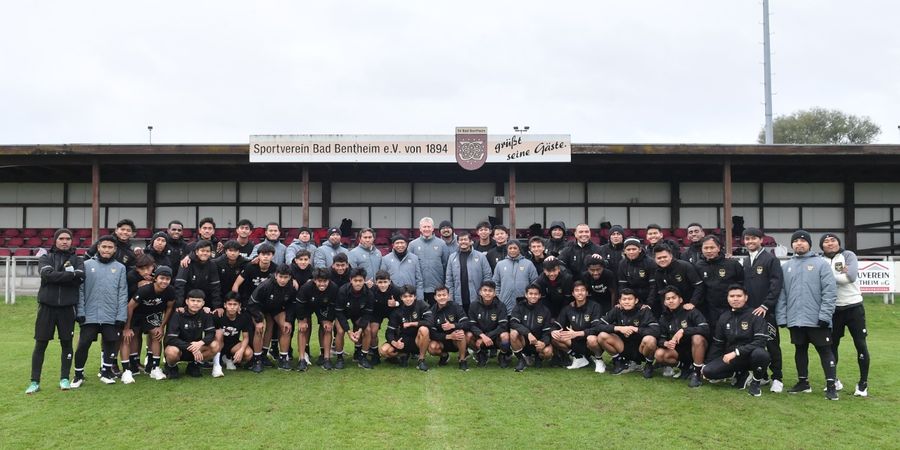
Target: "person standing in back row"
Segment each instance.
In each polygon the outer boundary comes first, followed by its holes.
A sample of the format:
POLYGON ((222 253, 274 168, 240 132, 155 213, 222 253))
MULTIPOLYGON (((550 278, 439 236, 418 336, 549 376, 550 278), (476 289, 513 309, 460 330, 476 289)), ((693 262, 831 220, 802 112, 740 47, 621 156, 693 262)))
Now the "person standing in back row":
POLYGON ((424 300, 430 305, 434 305, 434 294, 436 286, 443 286, 445 282, 445 270, 450 251, 444 241, 434 235, 434 220, 429 217, 423 217, 419 222, 420 236, 409 243, 409 252, 418 257, 422 276, 424 300))
POLYGON ((782 356, 780 345, 780 337, 775 319, 775 309, 777 300, 781 293, 783 282, 783 274, 780 261, 771 253, 761 249, 763 234, 758 228, 747 228, 743 233, 743 240, 745 247, 749 253, 749 258, 743 265, 745 289, 748 295, 748 306, 754 314, 765 318, 768 325, 769 336, 766 347, 770 355, 770 365, 772 376, 770 391, 774 393, 781 393, 783 389, 782 356))

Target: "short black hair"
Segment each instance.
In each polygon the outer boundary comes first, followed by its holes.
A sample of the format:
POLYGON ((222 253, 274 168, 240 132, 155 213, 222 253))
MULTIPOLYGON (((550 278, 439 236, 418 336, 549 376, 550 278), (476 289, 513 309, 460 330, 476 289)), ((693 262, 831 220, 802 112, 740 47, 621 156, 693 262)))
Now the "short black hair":
POLYGON ((170 227, 174 224, 180 225, 183 227, 184 227, 183 223, 179 220, 172 220, 168 223, 167 228, 172 228, 170 227))
POLYGON ((677 287, 672 285, 669 285, 665 287, 661 293, 664 295, 671 292, 671 293, 675 293, 677 296, 682 297, 682 295, 680 291, 677 287))
POLYGON ((587 289, 587 285, 582 281, 580 280, 576 280, 573 284, 573 290, 578 287, 582 287, 586 289, 587 289))
POLYGON ((660 243, 659 245, 655 246, 654 250, 654 254, 665 252, 667 252, 673 255, 675 254, 669 245, 664 243, 660 243))
POLYGON ((384 270, 380 270, 376 272, 375 277, 376 280, 390 280, 391 278, 390 274, 388 271, 384 270))
POLYGON ((279 264, 276 269, 276 274, 279 275, 291 275, 291 269, 289 265, 285 264, 279 264))
POLYGON ((330 272, 328 269, 324 268, 317 268, 313 270, 312 275, 312 279, 325 280, 326 280, 330 279, 330 272))
POLYGON ((406 295, 410 294, 411 295, 416 296, 416 289, 414 286, 410 285, 403 285, 401 295, 406 295))
POLYGON ((636 299, 640 300, 636 293, 633 289, 629 288, 624 288, 619 291, 619 296, 620 298, 625 295, 631 295, 635 297, 636 299))
POLYGON ((204 291, 200 289, 191 289, 187 294, 186 298, 198 298, 205 301, 206 295, 204 291))
POLYGON ((135 267, 138 268, 148 267, 155 266, 155 261, 153 257, 148 254, 144 253, 139 256, 135 259, 135 267))
POLYGON ((555 259, 545 259, 542 263, 542 269, 545 270, 552 270, 560 267, 561 263, 557 258, 553 258, 555 259))
POLYGON ((717 247, 722 247, 722 244, 720 240, 717 236, 713 235, 706 235, 701 241, 701 245, 706 243, 707 241, 711 241, 715 243, 717 247))
POLYGON ((268 227, 273 226, 277 227, 279 230, 281 229, 280 224, 279 224, 276 222, 270 222, 266 225, 266 229, 268 229, 268 227))
POLYGON ((492 228, 491 224, 487 221, 480 221, 476 226, 476 230, 483 228, 487 228, 490 229, 492 228))
POLYGON ((360 267, 358 267, 350 270, 349 274, 349 278, 361 277, 365 279, 367 277, 367 273, 365 269, 360 267))
POLYGON ((311 258, 311 253, 307 250, 304 249, 299 251, 295 254, 294 259, 297 259, 304 256, 311 258))
POLYGON ((339 253, 333 256, 333 264, 339 262, 348 263, 348 257, 346 253, 339 253))
POLYGON ((659 225, 655 223, 652 223, 647 225, 646 230, 655 229, 659 231, 662 231, 662 227, 659 225))
POLYGON ((241 249, 241 245, 235 240, 227 240, 229 241, 225 242, 223 246, 225 250, 239 250, 241 249))
POLYGON ((544 241, 542 237, 538 236, 532 236, 528 241, 529 247, 531 243, 535 242, 539 242, 543 245, 544 245, 544 241))
POLYGON ((601 257, 593 255, 591 255, 586 259, 585 263, 585 267, 588 267, 596 265, 601 265, 602 267, 606 267, 606 261, 601 257))
POLYGON ((253 225, 251 221, 247 219, 242 219, 237 222, 236 228, 240 228, 241 226, 245 226, 245 225, 252 229, 253 225))
POLYGON ((206 247, 212 249, 212 244, 209 240, 201 239, 195 243, 194 250, 195 252, 200 249, 206 247))
POLYGON ((234 291, 230 291, 225 295, 224 302, 225 303, 229 303, 227 302, 233 301, 239 303, 241 302, 240 297, 238 293, 234 291))
POLYGON ((745 287, 744 286, 740 284, 735 283, 728 286, 727 291, 729 293, 734 290, 738 290, 742 291, 745 295, 747 295, 747 291, 745 287))
POLYGON ((267 253, 271 253, 274 254, 276 250, 274 246, 268 242, 262 242, 257 248, 257 254, 267 253))
POLYGON ((542 290, 540 285, 533 283, 531 284, 529 284, 526 288, 526 292, 530 290, 538 290, 539 292, 542 290))
POLYGON ((136 227, 134 221, 130 220, 132 219, 125 219, 119 220, 116 225, 116 228, 123 227, 121 226, 126 225, 130 227, 133 233, 136 229, 136 227))
POLYGON ((436 293, 440 291, 445 291, 449 293, 449 288, 441 284, 439 284, 434 288, 436 293))
POLYGON ((492 289, 496 290, 496 283, 492 280, 489 279, 487 280, 482 281, 479 288, 484 287, 489 287, 492 289))
POLYGON ((688 224, 686 228, 690 228, 695 226, 700 228, 703 229, 703 226, 700 224, 696 222, 691 222, 693 223, 688 224))
POLYGON ((208 223, 212 225, 213 228, 216 228, 216 224, 213 218, 209 217, 206 217, 199 220, 197 227, 198 229, 202 227, 203 225, 208 223))

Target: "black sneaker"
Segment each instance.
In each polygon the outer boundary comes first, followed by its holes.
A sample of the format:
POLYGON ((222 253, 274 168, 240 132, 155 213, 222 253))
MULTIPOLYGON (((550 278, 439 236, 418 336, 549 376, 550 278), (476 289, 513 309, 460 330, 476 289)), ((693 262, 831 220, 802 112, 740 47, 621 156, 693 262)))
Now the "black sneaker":
POLYGON ((788 391, 789 394, 806 393, 811 393, 812 391, 811 387, 808 380, 800 380, 790 389, 788 391))
POLYGON ((653 377, 654 371, 654 363, 648 361, 644 363, 643 372, 643 376, 644 378, 649 379, 653 377))
POLYGON ((826 387, 825 395, 826 399, 831 400, 837 401, 839 399, 836 387, 834 382, 829 382, 827 386, 826 387))
POLYGON ((343 354, 340 354, 336 356, 336 362, 334 366, 335 369, 340 369, 338 370, 344 369, 345 365, 343 354))
POLYGON ((448 364, 449 360, 449 354, 447 353, 443 353, 440 357, 438 364, 440 366, 445 366, 448 364))
POLYGON ((213 363, 210 361, 204 361, 200 363, 201 368, 206 369, 212 369, 213 367, 213 363))
POLYGON ((372 369, 373 367, 366 356, 366 355, 362 354, 357 360, 358 366, 359 367, 363 369, 372 369))
POLYGON ((268 356, 268 355, 263 354, 260 359, 261 364, 265 367, 275 367, 275 365, 272 361, 268 356))
POLYGON ((410 359, 409 355, 405 354, 404 354, 399 357, 399 366, 404 368, 409 366, 409 359, 410 359))
POLYGON ((748 394, 752 396, 757 397, 761 396, 761 384, 760 380, 757 380, 751 377, 747 390, 748 394))
POLYGON ((296 369, 298 371, 303 372, 307 371, 308 367, 308 364, 304 358, 301 358, 298 363, 296 369))
POLYGON ((739 372, 735 377, 734 381, 733 386, 734 387, 741 390, 747 388, 750 381, 750 377, 749 372, 739 372))
POLYGON ((618 375, 630 372, 630 366, 626 360, 618 358, 613 361, 613 369, 611 373, 614 375, 618 375))
POLYGON ((464 371, 468 371, 469 369, 468 365, 467 360, 461 360, 463 361, 459 361, 458 366, 459 366, 459 370, 464 371))
POLYGON ((382 362, 380 356, 377 351, 375 351, 369 355, 372 357, 370 359, 371 365, 376 366, 374 365, 378 365, 382 362))
MULTIPOLYGON (((175 366, 169 367, 171 366, 166 365, 166 376, 168 380, 178 379, 180 376, 179 369, 177 365, 175 366)), ((76 375, 76 379, 77 381, 77 377, 76 375)))
POLYGON ((334 368, 334 366, 331 359, 330 358, 326 358, 328 359, 325 359, 323 364, 322 367, 325 370, 333 370, 334 368))
POLYGON ((366 357, 365 356, 362 352, 361 348, 357 347, 354 352, 353 355, 353 360, 358 362, 360 359, 364 359, 366 357))
POLYGON ((688 386, 691 388, 696 388, 701 386, 702 385, 702 381, 700 375, 695 371, 690 371, 688 386))
POLYGON ((316 361, 316 365, 321 366, 323 366, 325 361, 324 355, 322 354, 320 354, 316 361))
POLYGON ((258 357, 253 360, 252 365, 250 368, 251 371, 255 373, 261 373, 264 369, 263 364, 262 357, 258 357))
POLYGON ((508 368, 509 366, 511 356, 510 355, 506 353, 500 352, 498 356, 498 359, 499 367, 503 369, 508 368))
POLYGON ((527 365, 525 357, 518 357, 517 366, 516 364, 515 371, 518 372, 522 372, 525 370, 527 365))
POLYGON ((540 357, 536 356, 535 358, 534 356, 533 367, 536 368, 541 368, 543 363, 543 361, 540 357))
POLYGON ((280 358, 278 367, 281 371, 282 370, 290 371, 291 369, 289 361, 287 358, 280 358))
POLYGON ((476 353, 476 359, 478 368, 479 367, 486 367, 488 360, 488 354, 486 350, 480 350, 480 351, 476 353))
POLYGON ((192 362, 187 365, 186 371, 186 375, 187 374, 191 377, 197 378, 202 376, 200 363, 192 362))
POLYGON ((688 379, 690 379, 692 375, 697 373, 696 372, 693 366, 689 365, 686 366, 681 368, 681 372, 679 375, 679 379, 683 380, 688 379))
POLYGON ((419 359, 418 361, 417 368, 418 370, 423 371, 428 371, 429 368, 428 367, 424 359, 419 359))

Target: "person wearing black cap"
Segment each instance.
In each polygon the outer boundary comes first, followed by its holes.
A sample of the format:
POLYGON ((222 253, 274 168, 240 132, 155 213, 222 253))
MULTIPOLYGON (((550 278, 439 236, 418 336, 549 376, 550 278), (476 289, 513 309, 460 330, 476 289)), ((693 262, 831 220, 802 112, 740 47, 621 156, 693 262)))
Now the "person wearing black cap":
POLYGON ((707 337, 710 333, 710 326, 696 307, 689 310, 683 308, 684 300, 677 286, 666 286, 660 294, 663 298, 664 309, 659 319, 660 335, 658 339, 655 357, 657 364, 669 367, 663 371, 663 376, 675 376, 670 367, 675 366, 681 369, 681 379, 689 378, 689 387, 699 387, 701 383, 701 372, 708 346, 707 337))
POLYGON ((566 227, 564 221, 552 221, 549 230, 549 238, 546 242, 546 253, 555 257, 558 257, 563 248, 567 245, 566 234, 566 227))
POLYGON ((656 301, 656 294, 655 290, 656 284, 655 275, 657 267, 655 263, 645 252, 638 238, 631 237, 624 241, 624 257, 619 265, 618 276, 618 284, 620 296, 622 291, 627 288, 633 291, 638 300, 651 307, 655 314, 660 308, 656 301))
POLYGON ((341 245, 341 233, 339 229, 335 227, 332 227, 327 230, 328 237, 326 242, 316 249, 313 262, 314 268, 330 268, 332 265, 334 256, 339 253, 348 253, 348 250, 341 245))
MULTIPOLYGON (((672 249, 667 244, 660 244, 654 247, 654 259, 657 266, 655 277, 657 298, 663 300, 663 293, 670 285, 677 288, 684 301, 683 309, 691 310, 701 303, 705 293, 705 286, 696 269, 692 264, 686 261, 677 259, 672 249)), ((666 308, 661 308, 662 312, 666 308)))
POLYGON ((155 262, 156 266, 168 266, 172 268, 173 264, 169 257, 167 233, 160 231, 155 233, 149 243, 144 250, 143 253, 153 258, 155 262))
POLYGON ((249 257, 248 257, 251 261, 255 259, 260 249, 264 244, 268 244, 272 246, 274 250, 274 255, 272 260, 273 264, 277 266, 283 264, 290 264, 292 260, 285 260, 286 252, 286 246, 279 240, 281 233, 280 225, 274 221, 267 224, 265 231, 265 240, 255 245, 249 257))
POLYGON ((699 306, 704 316, 712 323, 717 323, 719 316, 730 309, 727 299, 728 287, 733 284, 743 284, 744 278, 744 270, 740 263, 736 260, 726 257, 722 249, 722 244, 716 236, 711 235, 703 238, 701 247, 704 257, 696 266, 705 287, 705 295, 703 301, 699 306))
POLYGON ((701 248, 703 238, 706 236, 705 231, 699 223, 694 222, 688 225, 686 230, 688 240, 690 244, 681 255, 681 259, 695 265, 703 259, 702 249, 701 248))
MULTIPOLYGON (((866 340, 867 332, 863 300, 857 280, 858 274, 858 260, 856 255, 851 251, 843 249, 839 237, 833 233, 824 233, 820 240, 820 247, 824 252, 823 256, 828 260, 836 282, 836 297, 835 310, 832 322, 832 347, 835 363, 838 364, 838 352, 840 341, 844 334, 845 328, 850 331, 856 351, 860 375, 853 395, 867 397, 867 382, 870 362, 870 358, 866 340)), ((841 390, 842 384, 838 378, 835 383, 836 390, 841 390)))
POLYGON ((61 362, 60 389, 67 391, 70 387, 69 377, 72 358, 72 347, 76 318, 76 309, 79 299, 79 287, 84 282, 85 276, 83 260, 74 253, 72 246, 72 232, 67 229, 57 229, 53 237, 53 245, 48 253, 40 256, 38 263, 41 282, 37 297, 38 307, 34 333, 35 345, 32 356, 31 382, 25 394, 32 394, 38 391, 44 357, 49 341, 53 339, 54 333, 58 330, 61 349, 61 362))
POLYGON ((495 246, 486 253, 487 259, 492 271, 494 270, 498 262, 506 258, 507 252, 507 247, 509 236, 509 229, 503 225, 497 224, 493 229, 493 239, 495 246))
POLYGON ((559 259, 554 258, 543 261, 540 274, 533 284, 539 286, 541 290, 541 303, 545 305, 551 312, 553 317, 557 317, 563 307, 572 301, 572 294, 575 278, 567 271, 563 271, 559 259))
POLYGON ((153 282, 138 288, 128 304, 128 314, 122 334, 121 353, 123 372, 121 378, 124 384, 129 384, 134 382, 133 374, 138 370, 140 351, 140 342, 138 338, 142 335, 146 335, 149 350, 148 363, 145 369, 152 379, 159 380, 166 378, 159 366, 163 333, 163 325, 167 323, 172 314, 176 295, 175 290, 171 283, 173 276, 171 268, 164 265, 156 268, 153 273, 153 282))
POLYGON ((418 300, 424 300, 423 281, 422 273, 418 257, 414 254, 408 252, 407 238, 402 234, 396 233, 391 237, 392 251, 382 258, 381 270, 385 270, 390 274, 392 283, 396 286, 403 286, 410 285, 416 288, 418 300))
POLYGON ((590 257, 586 263, 587 269, 581 274, 580 278, 588 288, 589 300, 596 302, 600 307, 603 314, 605 314, 614 307, 618 297, 618 281, 613 271, 606 267, 606 261, 602 258, 590 257))
POLYGON ((575 241, 571 242, 559 252, 559 259, 567 268, 572 274, 581 274, 586 268, 585 261, 592 256, 600 256, 600 247, 591 240, 591 231, 588 225, 583 223, 576 226, 575 231, 575 241))
POLYGON ((624 228, 620 225, 613 225, 610 229, 609 238, 608 242, 600 246, 600 255, 606 262, 607 268, 616 274, 623 258, 624 244, 624 228))
POLYGON ((675 259, 679 259, 680 255, 680 246, 672 240, 663 238, 661 225, 655 224, 649 224, 646 228, 646 242, 647 240, 646 253, 649 255, 654 255, 656 247, 660 245, 665 245, 670 248, 675 259))
POLYGON ((781 293, 783 282, 783 274, 780 261, 772 253, 762 249, 762 239, 764 235, 760 229, 751 227, 744 230, 742 238, 745 247, 750 255, 743 265, 744 275, 744 285, 749 296, 748 307, 752 309, 754 314, 765 318, 768 325, 769 337, 766 347, 771 357, 770 368, 772 373, 770 390, 774 393, 781 393, 783 389, 782 355, 780 345, 780 335, 775 319, 775 309, 777 300, 781 293))
POLYGON ((476 229, 476 233, 478 238, 473 245, 474 250, 485 254, 496 246, 496 245, 492 239, 492 227, 490 223, 486 221, 482 221, 477 224, 476 229))
POLYGON ((440 237, 444 242, 448 249, 448 253, 452 253, 458 250, 458 237, 454 234, 454 230, 453 225, 449 220, 443 220, 439 225, 439 231, 440 237))
POLYGON ((314 255, 317 248, 312 239, 312 233, 308 227, 301 227, 298 232, 298 236, 287 248, 285 254, 285 258, 288 264, 295 260, 295 256, 299 251, 304 250, 308 251, 310 255, 314 255))
POLYGON ((784 285, 776 306, 776 317, 778 325, 788 327, 791 337, 791 341, 795 346, 795 362, 798 374, 798 383, 788 391, 793 394, 812 392, 808 377, 808 352, 810 343, 814 346, 820 358, 826 380, 826 398, 830 400, 838 400, 836 385, 836 365, 832 349, 831 331, 836 299, 836 281, 828 261, 811 252, 811 235, 803 230, 798 230, 791 236, 791 244, 794 254, 783 266, 784 276, 784 285))

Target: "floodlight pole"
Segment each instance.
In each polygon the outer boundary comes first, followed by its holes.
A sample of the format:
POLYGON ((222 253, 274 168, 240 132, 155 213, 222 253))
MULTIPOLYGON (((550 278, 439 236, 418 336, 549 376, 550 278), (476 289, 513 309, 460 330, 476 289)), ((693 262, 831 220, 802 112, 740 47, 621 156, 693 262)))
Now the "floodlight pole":
POLYGON ((773 144, 774 138, 772 103, 771 57, 769 22, 769 0, 763 0, 763 9, 764 47, 764 72, 765 94, 765 143, 769 145, 773 144))

